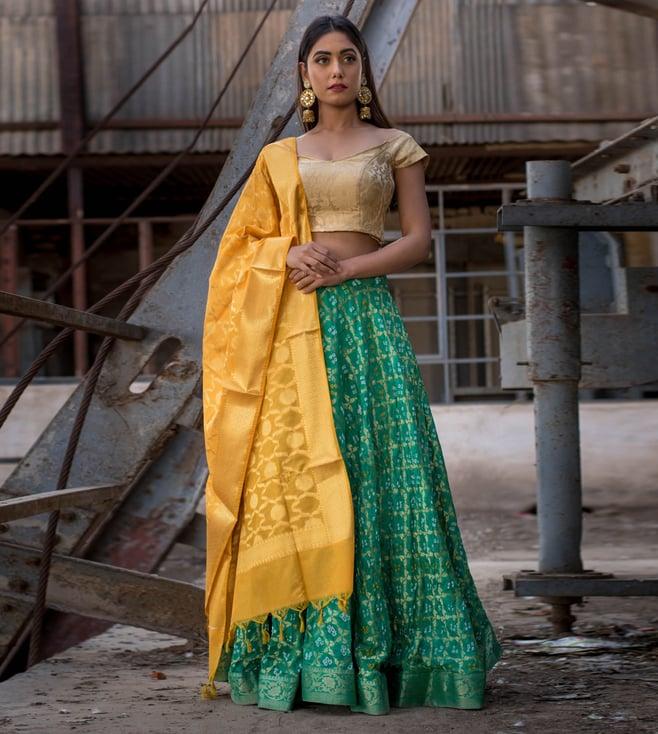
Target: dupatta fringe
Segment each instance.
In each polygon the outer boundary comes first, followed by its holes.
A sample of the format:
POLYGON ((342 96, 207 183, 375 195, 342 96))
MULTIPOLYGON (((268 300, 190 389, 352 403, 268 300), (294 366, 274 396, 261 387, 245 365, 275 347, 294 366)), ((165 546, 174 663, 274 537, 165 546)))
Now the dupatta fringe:
MULTIPOLYGON (((279 620, 279 640, 284 641, 284 631, 285 617, 288 611, 294 610, 299 613, 300 622, 299 631, 304 633, 305 629, 302 613, 310 605, 319 610, 318 625, 323 624, 321 609, 336 599, 341 610, 346 613, 351 593, 346 592, 336 594, 304 602, 294 605, 274 610, 266 614, 259 615, 251 619, 234 622, 231 626, 224 649, 229 652, 234 642, 236 630, 240 628, 246 630, 247 626, 254 622, 261 625, 262 644, 267 644, 271 637, 266 625, 270 617, 279 620)), ((215 683, 215 671, 211 671, 207 683, 203 684, 200 689, 201 698, 208 700, 218 698, 218 693, 215 683)), ((248 653, 252 651, 249 639, 245 638, 248 653)))

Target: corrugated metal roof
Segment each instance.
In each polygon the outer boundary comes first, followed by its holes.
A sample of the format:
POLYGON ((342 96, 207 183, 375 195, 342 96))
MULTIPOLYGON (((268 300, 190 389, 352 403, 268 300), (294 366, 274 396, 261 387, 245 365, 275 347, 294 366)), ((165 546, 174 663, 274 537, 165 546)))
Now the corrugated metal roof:
MULTIPOLYGON (((422 2, 406 34, 380 95, 391 117, 450 113, 469 114, 601 115, 611 114, 648 115, 655 109, 658 96, 658 25, 642 17, 603 7, 568 1, 453 0, 439 3, 422 2)), ((420 141, 433 144, 481 144, 501 142, 594 141, 620 134, 630 126, 625 122, 587 122, 566 122, 447 123, 404 127, 420 141)))
MULTIPOLYGON (((379 95, 392 120, 443 115, 517 114, 602 116, 622 113, 632 117, 649 114, 658 96, 657 24, 640 16, 569 0, 421 0, 379 95)), ((88 119, 99 119, 190 21, 201 0, 81 0, 88 119)), ((211 0, 208 13, 184 42, 118 115, 119 119, 201 119, 269 4, 269 0, 211 0)), ((53 0, 0 0, 0 122, 53 122, 59 117, 53 0)), ((618 136, 630 127, 628 122, 460 122, 400 124, 423 145, 488 144, 557 141, 597 141, 618 136)), ((221 104, 217 118, 243 118, 286 30, 296 0, 280 0, 221 104)), ((92 153, 148 153, 180 150, 190 139, 194 130, 113 130, 100 134, 91 145, 92 153)), ((0 154, 50 154, 60 152, 60 135, 55 129, 0 132, 0 154)), ((197 146, 198 151, 228 150, 235 136, 235 128, 208 129, 197 146)))

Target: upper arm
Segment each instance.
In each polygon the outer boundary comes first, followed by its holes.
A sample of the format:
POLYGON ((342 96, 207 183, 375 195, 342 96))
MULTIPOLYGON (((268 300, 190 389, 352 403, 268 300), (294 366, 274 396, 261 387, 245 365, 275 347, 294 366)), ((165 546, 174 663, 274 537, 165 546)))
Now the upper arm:
POLYGON ((425 173, 430 157, 415 141, 412 136, 403 136, 401 143, 395 146, 392 159, 399 211, 400 226, 403 235, 416 234, 425 242, 429 250, 431 242, 431 218, 425 190, 425 173))

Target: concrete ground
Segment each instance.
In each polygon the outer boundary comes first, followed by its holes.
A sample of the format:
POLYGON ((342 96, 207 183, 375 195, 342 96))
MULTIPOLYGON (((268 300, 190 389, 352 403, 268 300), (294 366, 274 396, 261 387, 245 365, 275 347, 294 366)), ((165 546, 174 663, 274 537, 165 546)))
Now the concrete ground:
MULTIPOLYGON (((197 691, 206 678, 206 651, 182 639, 120 625, 0 683, 0 732, 7 734, 75 731, 149 734, 225 732, 428 732, 480 734, 582 732, 624 734, 658 733, 658 601, 654 598, 586 598, 583 605, 571 609, 577 618, 571 638, 553 639, 546 606, 534 597, 517 598, 502 589, 502 575, 536 567, 537 538, 536 519, 531 510, 534 489, 498 491, 493 498, 456 482, 453 491, 471 569, 486 608, 504 646, 504 656, 489 674, 485 708, 473 711, 442 708, 392 709, 389 716, 371 717, 342 708, 308 703, 288 714, 232 704, 226 684, 220 684, 221 696, 213 701, 201 700, 197 691)), ((584 491, 583 554, 585 568, 622 574, 655 575, 658 552, 658 497, 653 488, 627 490, 622 483, 616 488, 597 487, 584 491)), ((159 571, 166 576, 202 582, 203 555, 178 544, 159 571)))

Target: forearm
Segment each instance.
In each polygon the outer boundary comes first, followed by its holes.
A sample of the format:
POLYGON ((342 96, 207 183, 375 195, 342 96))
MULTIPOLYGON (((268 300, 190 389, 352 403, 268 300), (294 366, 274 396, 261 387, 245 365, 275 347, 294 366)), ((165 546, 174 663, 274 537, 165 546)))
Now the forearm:
POLYGON ((346 279, 383 275, 405 271, 426 260, 429 254, 429 245, 426 239, 418 235, 411 234, 402 237, 380 248, 379 250, 345 259, 340 262, 346 273, 346 279))

